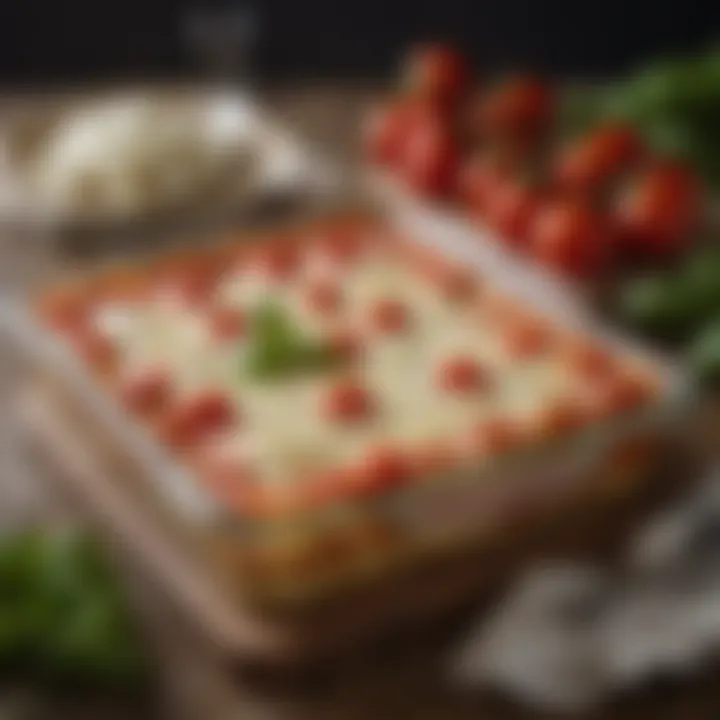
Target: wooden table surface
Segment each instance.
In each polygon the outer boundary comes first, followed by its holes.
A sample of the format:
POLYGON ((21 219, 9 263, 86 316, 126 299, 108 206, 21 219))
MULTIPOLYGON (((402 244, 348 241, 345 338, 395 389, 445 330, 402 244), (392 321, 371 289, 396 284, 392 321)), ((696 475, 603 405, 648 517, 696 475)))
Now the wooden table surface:
MULTIPOLYGON (((249 677, 226 665, 184 619, 178 616, 160 590, 146 578, 138 577, 131 563, 119 560, 123 578, 138 611, 152 650, 160 659, 161 675, 160 699, 122 704, 92 700, 54 708, 46 717, 61 718, 167 717, 194 720, 250 720, 310 718, 333 720, 408 718, 435 720, 496 718, 505 720, 534 717, 482 692, 461 692, 445 683, 445 659, 468 626, 458 619, 422 637, 406 638, 330 673, 296 681, 249 677)), ((301 135, 336 158, 353 162, 358 112, 371 94, 367 89, 314 86, 303 89, 267 91, 267 103, 301 135)), ((590 717, 605 718, 659 718, 691 720, 719 717, 720 701, 714 668, 708 668, 707 674, 688 683, 645 688, 590 717)), ((0 485, 0 521, 9 522, 22 518, 84 517, 82 509, 57 497, 50 475, 61 471, 36 457, 32 481, 22 488, 12 487, 8 468, 0 485)), ((20 99, 6 98, 0 105, 8 113, 36 102, 31 96, 20 99)), ((11 362, 0 349, 0 389, 7 388, 11 362)), ((25 246, 11 243, 4 252, 12 252, 14 261, 21 262, 25 246)), ((43 259, 49 266, 69 260, 61 255, 43 259)))

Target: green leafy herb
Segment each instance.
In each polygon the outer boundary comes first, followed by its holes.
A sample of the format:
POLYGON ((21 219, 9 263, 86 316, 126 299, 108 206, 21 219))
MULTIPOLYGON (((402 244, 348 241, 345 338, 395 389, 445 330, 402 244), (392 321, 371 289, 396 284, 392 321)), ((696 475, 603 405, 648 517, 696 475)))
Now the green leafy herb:
POLYGON ((720 317, 720 252, 713 248, 704 248, 695 251, 682 265, 669 272, 646 277, 633 278, 618 290, 618 309, 621 317, 631 326, 665 340, 681 340, 691 338, 709 322, 720 317))
POLYGON ((680 158, 695 167, 710 184, 720 185, 720 133, 716 132, 720 124, 720 49, 714 48, 708 52, 685 58, 656 61, 639 70, 636 74, 609 85, 580 89, 567 95, 561 115, 565 133, 575 133, 607 119, 619 119, 629 122, 638 128, 649 145, 657 151, 680 158))
POLYGON ((295 335, 295 330, 288 316, 278 304, 267 302, 260 305, 255 311, 251 319, 251 331, 254 337, 263 341, 280 344, 285 343, 293 339, 295 335))
POLYGON ((689 352, 689 357, 691 365, 698 377, 703 381, 714 385, 720 382, 720 321, 715 321, 703 330, 691 345, 689 352))
POLYGON ((251 326, 251 346, 247 361, 247 371, 253 378, 265 380, 275 380, 299 373, 319 371, 338 364, 339 358, 326 343, 304 336, 281 308, 275 304, 268 303, 260 306, 253 315, 251 326))
POLYGON ((0 538, 0 666, 5 672, 22 673, 50 684, 67 684, 108 688, 133 684, 144 677, 147 666, 119 593, 111 575, 91 539, 73 532, 44 532, 29 530, 0 538))

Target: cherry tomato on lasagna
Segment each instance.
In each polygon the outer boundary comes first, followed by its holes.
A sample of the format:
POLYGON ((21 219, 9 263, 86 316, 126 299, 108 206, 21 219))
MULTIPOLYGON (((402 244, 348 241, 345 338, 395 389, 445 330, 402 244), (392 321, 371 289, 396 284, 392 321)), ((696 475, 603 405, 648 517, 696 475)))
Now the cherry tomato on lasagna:
POLYGON ((437 380, 440 387, 452 393, 466 393, 475 391, 485 388, 489 381, 487 374, 478 361, 471 357, 463 356, 458 356, 445 360, 439 367, 437 380))
POLYGON ((173 388, 170 374, 167 369, 159 367, 150 367, 132 372, 122 380, 121 391, 124 404, 130 409, 143 415, 152 415, 166 407, 171 400, 173 388))
POLYGON ((212 391, 205 391, 181 401, 177 405, 169 409, 161 430, 163 438, 167 443, 173 446, 189 446, 218 431, 227 427, 236 420, 236 414, 228 396, 223 393, 212 391))
POLYGON ((392 334, 401 332, 407 329, 410 323, 410 313, 408 308, 402 301, 390 298, 377 300, 370 309, 370 324, 377 330, 386 334, 392 334))
POLYGON ((350 380, 342 380, 331 385, 323 397, 323 411, 326 417, 336 422, 352 422, 366 418, 372 411, 374 403, 370 393, 361 383, 350 380))
POLYGON ((542 322, 531 319, 522 319, 511 320, 502 330, 504 347, 507 354, 511 358, 520 360, 533 358, 545 352, 551 346, 553 338, 551 332, 542 322))
POLYGON ((337 311, 342 304, 342 294, 339 286, 335 283, 331 281, 317 281, 310 284, 307 290, 307 301, 310 308, 319 313, 324 314, 331 314, 337 311))
POLYGON ((401 484, 408 480, 412 472, 412 465, 406 456, 401 450, 390 447, 378 446, 369 449, 355 472, 353 481, 356 489, 361 492, 372 492, 384 490, 401 484))

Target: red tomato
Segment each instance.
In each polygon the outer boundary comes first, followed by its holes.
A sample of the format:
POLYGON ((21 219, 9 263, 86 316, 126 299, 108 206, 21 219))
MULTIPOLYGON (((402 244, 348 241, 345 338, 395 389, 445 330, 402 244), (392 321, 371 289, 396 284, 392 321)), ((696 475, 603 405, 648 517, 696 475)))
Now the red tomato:
POLYGON ((486 137, 508 137, 523 138, 534 137, 546 128, 551 121, 555 108, 555 98, 549 87, 540 79, 529 77, 518 77, 507 81, 491 91, 480 100, 479 119, 481 130, 486 137))
POLYGON ((438 384, 444 389, 451 392, 465 393, 484 388, 487 384, 488 378, 478 362, 472 357, 457 357, 446 360, 438 369, 438 384))
POLYGON ((121 390, 124 404, 135 412, 145 415, 154 414, 166 406, 170 399, 172 391, 172 385, 169 372, 162 368, 147 368, 141 372, 132 374, 124 380, 121 390))
POLYGON ((515 320, 505 327, 504 334, 504 344, 507 354, 514 359, 526 359, 535 357, 545 352, 551 344, 552 336, 548 328, 539 322, 527 320, 515 320))
POLYGON ((233 408, 227 395, 220 393, 208 391, 187 399, 170 411, 163 429, 164 439, 173 446, 189 445, 214 432, 230 425, 236 417, 233 408))
POLYGON ((397 300, 391 299, 378 300, 371 309, 371 314, 370 319, 373 326, 378 330, 384 333, 395 333, 403 331, 408 327, 410 320, 409 312, 405 304, 397 300))
POLYGON ((406 59, 404 65, 404 88, 413 95, 424 99, 444 108, 452 108, 467 90, 470 74, 466 61, 459 53, 451 48, 436 44, 414 48, 406 59))
POLYGON ((362 492, 371 492, 381 490, 401 484, 408 479, 412 471, 412 466, 404 454, 398 450, 387 447, 377 447, 369 450, 356 472, 353 479, 356 489, 362 492))
POLYGON ((372 162, 385 166, 394 167, 401 158, 406 142, 407 135, 417 113, 418 107, 417 103, 409 101, 404 97, 373 108, 366 117, 363 129, 363 142, 367 155, 372 162))
POLYGON ((592 275, 604 266, 610 247, 603 220, 585 203, 568 200, 560 200, 549 203, 538 211, 531 225, 529 236, 531 250, 535 257, 550 267, 565 273, 583 276, 592 275))
POLYGON ((517 181, 506 181, 498 186, 493 193, 485 209, 487 222, 503 239, 513 244, 524 244, 531 223, 539 207, 539 199, 537 191, 528 185, 517 181))
POLYGON ((690 172, 676 165, 662 164, 649 169, 639 176, 620 200, 616 218, 623 242, 631 249, 642 253, 664 255, 678 251, 688 242, 690 234, 699 222, 702 208, 702 200, 699 182, 690 172))
POLYGON ((436 118, 426 117, 410 130, 403 153, 400 171, 405 181, 410 188, 421 195, 429 197, 444 197, 455 188, 458 163, 458 152, 450 129, 436 118))
POLYGON ((413 248, 411 260, 414 268, 424 278, 440 290, 444 297, 451 301, 464 301, 476 296, 481 284, 477 275, 468 269, 453 263, 447 263, 428 253, 419 248, 413 248))
POLYGON ((617 124, 607 124, 592 131, 569 146, 560 154, 555 171, 556 178, 560 185, 569 189, 585 191, 592 190, 619 172, 628 168, 638 161, 642 154, 642 145, 635 131, 631 128, 617 124))
POLYGON ((491 201, 497 189, 511 178, 510 167, 511 163, 496 156, 478 156, 473 158, 463 166, 458 175, 458 193, 460 197, 472 211, 479 213, 485 212, 491 201))
POLYGON ((342 295, 340 289, 336 284, 329 282, 317 282, 308 287, 307 298, 309 306, 318 313, 327 314, 332 313, 338 310, 342 303, 342 295))
POLYGON ((247 319, 242 309, 234 307, 225 306, 213 309, 210 314, 210 322, 213 335, 220 340, 232 340, 242 336, 247 327, 247 319))
POLYGON ((348 381, 344 381, 330 387, 322 402, 323 411, 326 417, 334 421, 342 422, 355 421, 365 418, 371 412, 373 403, 370 394, 362 385, 348 381))
POLYGON ((583 378, 590 380, 600 380, 608 377, 615 371, 615 363, 609 352, 596 344, 584 339, 575 339, 566 344, 564 356, 570 370, 583 378))
POLYGON ((455 269, 442 274, 439 280, 439 285, 445 297, 452 301, 463 301, 475 296, 479 286, 478 278, 474 274, 455 269))

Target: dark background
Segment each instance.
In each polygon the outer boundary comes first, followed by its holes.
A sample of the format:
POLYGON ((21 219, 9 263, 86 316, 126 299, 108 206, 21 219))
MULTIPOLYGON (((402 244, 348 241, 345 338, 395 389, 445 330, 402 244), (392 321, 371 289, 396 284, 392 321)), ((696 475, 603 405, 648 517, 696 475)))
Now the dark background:
MULTIPOLYGON (((387 74, 402 47, 417 39, 440 38, 458 42, 480 66, 493 69, 530 67, 553 75, 578 77, 614 74, 633 65, 641 58, 703 46, 720 37, 720 2, 603 0, 567 2, 533 0, 439 0, 424 2, 370 0, 250 0, 261 17, 260 38, 253 56, 253 71, 264 77, 276 78, 357 76, 380 77, 387 74)), ((198 0, 194 3, 163 0, 0 0, 0 81, 13 84, 48 83, 105 78, 185 76, 197 73, 201 66, 182 38, 182 19, 188 8, 211 8, 215 4, 198 0)))

